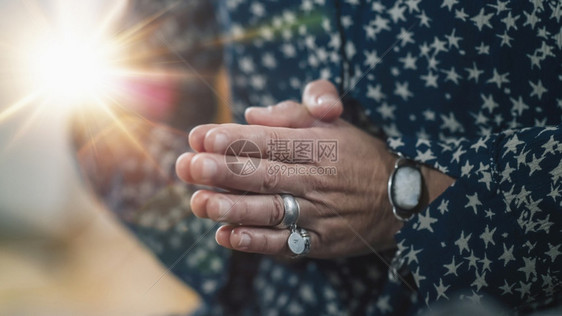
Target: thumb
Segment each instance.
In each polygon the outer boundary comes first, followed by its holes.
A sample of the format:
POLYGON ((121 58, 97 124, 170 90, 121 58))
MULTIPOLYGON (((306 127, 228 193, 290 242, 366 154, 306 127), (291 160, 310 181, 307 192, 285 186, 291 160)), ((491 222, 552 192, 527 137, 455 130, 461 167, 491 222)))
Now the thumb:
POLYGON ((339 97, 339 94, 335 86, 330 82, 326 80, 316 80, 307 84, 303 93, 302 102, 314 118, 326 122, 330 122, 339 118, 343 111, 343 105, 339 97))

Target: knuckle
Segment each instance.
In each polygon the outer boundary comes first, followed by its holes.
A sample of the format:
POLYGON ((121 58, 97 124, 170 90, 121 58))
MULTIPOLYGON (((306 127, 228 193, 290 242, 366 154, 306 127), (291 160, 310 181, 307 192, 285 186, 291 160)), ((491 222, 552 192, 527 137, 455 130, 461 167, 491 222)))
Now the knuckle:
POLYGON ((284 214, 284 204, 282 199, 280 195, 275 195, 274 199, 273 200, 273 207, 268 225, 273 226, 280 224, 283 218, 284 214))
POLYGON ((272 173, 268 172, 264 172, 264 175, 260 186, 259 191, 264 193, 273 192, 277 192, 280 184, 280 177, 279 173, 276 172, 272 173))
POLYGON ((237 207, 235 214, 235 219, 238 224, 241 224, 252 223, 252 214, 249 206, 247 202, 245 201, 243 202, 239 202, 237 203, 239 207, 237 207))

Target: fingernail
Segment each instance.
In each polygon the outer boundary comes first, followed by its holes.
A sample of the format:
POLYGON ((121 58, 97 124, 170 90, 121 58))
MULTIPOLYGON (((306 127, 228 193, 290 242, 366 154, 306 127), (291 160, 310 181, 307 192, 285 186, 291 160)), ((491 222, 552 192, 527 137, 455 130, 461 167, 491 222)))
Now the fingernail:
POLYGON ((201 173, 201 178, 205 180, 208 180, 214 177, 217 171, 217 166, 214 160, 210 159, 204 159, 202 168, 201 173))
POLYGON ((246 248, 250 245, 251 241, 251 237, 246 233, 241 233, 240 236, 240 240, 238 246, 238 248, 246 248))
POLYGON ((228 139, 226 135, 222 133, 219 133, 215 135, 213 147, 215 153, 216 152, 226 151, 226 149, 228 145, 228 139))
POLYGON ((340 101, 340 99, 339 98, 335 96, 330 94, 326 94, 319 97, 318 97, 316 106, 324 105, 333 106, 339 103, 340 101))

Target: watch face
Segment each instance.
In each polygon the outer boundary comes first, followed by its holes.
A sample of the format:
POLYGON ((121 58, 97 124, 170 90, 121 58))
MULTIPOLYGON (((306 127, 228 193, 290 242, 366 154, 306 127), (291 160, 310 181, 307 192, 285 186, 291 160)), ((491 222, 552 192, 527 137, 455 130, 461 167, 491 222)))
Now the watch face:
POLYGON ((394 205, 400 209, 408 211, 415 209, 419 204, 422 192, 422 177, 419 169, 408 165, 403 165, 396 168, 394 172, 392 184, 392 196, 394 201, 394 205))

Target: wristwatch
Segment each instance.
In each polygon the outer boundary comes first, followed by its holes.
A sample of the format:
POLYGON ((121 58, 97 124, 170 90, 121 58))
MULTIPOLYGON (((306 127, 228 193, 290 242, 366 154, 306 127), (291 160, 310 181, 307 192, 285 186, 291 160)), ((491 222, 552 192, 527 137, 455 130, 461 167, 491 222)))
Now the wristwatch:
POLYGON ((388 194, 390 202, 393 208, 393 213, 395 217, 402 221, 407 221, 418 211, 421 203, 423 191, 423 179, 419 164, 414 161, 407 159, 400 154, 399 154, 394 166, 394 169, 389 178, 388 183, 388 194))

